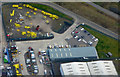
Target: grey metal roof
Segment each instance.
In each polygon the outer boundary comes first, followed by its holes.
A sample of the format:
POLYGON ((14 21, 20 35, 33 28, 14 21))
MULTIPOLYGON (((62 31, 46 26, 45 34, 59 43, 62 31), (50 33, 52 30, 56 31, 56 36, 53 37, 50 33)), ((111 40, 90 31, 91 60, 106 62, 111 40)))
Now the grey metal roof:
POLYGON ((49 54, 50 58, 53 58, 51 59, 56 58, 70 58, 75 57, 73 58, 78 57, 98 57, 95 47, 80 47, 78 48, 64 48, 52 49, 48 49, 49 54))

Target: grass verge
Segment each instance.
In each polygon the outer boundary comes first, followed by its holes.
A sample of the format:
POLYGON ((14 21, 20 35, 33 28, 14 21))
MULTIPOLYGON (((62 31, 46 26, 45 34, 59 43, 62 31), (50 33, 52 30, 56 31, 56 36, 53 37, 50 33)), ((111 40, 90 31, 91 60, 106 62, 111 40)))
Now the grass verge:
POLYGON ((120 15, 120 9, 119 6, 120 8, 120 3, 118 2, 93 2, 96 4, 100 6, 113 12, 120 15))

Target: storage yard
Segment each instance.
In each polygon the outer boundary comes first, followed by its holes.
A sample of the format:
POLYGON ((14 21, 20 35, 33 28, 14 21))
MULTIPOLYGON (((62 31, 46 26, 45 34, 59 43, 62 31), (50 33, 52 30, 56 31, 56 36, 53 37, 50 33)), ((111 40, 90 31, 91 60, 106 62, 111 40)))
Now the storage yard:
POLYGON ((53 31, 59 33, 64 33, 65 30, 71 26, 73 22, 64 18, 58 16, 54 14, 52 14, 43 10, 40 10, 28 4, 18 3, 20 4, 4 4, 2 9, 3 13, 3 24, 5 29, 6 35, 9 40, 23 40, 40 39, 50 39, 54 37, 54 35, 52 33, 53 31), (7 11, 6 9, 9 7, 9 8, 7 11))

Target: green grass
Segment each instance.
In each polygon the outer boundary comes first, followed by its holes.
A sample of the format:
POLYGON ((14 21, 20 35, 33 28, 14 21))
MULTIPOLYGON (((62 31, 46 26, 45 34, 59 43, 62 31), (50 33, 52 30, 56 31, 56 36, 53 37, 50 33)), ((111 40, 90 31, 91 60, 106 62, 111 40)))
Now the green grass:
POLYGON ((120 50, 119 52, 119 50, 120 48, 118 44, 119 44, 119 41, 114 39, 115 38, 112 38, 103 34, 96 31, 87 26, 83 26, 86 30, 99 39, 99 41, 96 47, 96 48, 98 52, 99 57, 101 58, 105 58, 107 57, 103 54, 109 52, 110 52, 114 55, 111 57, 119 57, 120 50))
POLYGON ((119 6, 120 8, 120 3, 118 2, 93 2, 96 4, 102 7, 111 11, 120 15, 120 14, 119 11, 120 13, 120 9, 119 6), (113 8, 115 9, 110 9, 113 8))
POLYGON ((56 10, 51 7, 45 5, 34 3, 29 3, 30 5, 37 8, 41 10, 43 10, 47 12, 49 12, 53 14, 55 14, 61 17, 65 18, 69 20, 73 20, 74 19, 69 16, 62 13, 57 10, 56 10))
POLYGON ((59 2, 61 3, 56 2, 56 3, 65 8, 79 15, 84 17, 85 18, 98 24, 116 33, 118 33, 118 29, 120 29, 120 22, 119 24, 118 20, 115 19, 110 16, 109 16, 101 11, 90 5, 86 3, 80 2, 59 2))

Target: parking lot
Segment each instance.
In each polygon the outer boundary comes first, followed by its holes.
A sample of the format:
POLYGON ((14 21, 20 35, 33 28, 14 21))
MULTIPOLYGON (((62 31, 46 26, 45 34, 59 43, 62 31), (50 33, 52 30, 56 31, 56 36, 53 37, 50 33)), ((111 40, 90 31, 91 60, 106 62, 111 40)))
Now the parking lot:
POLYGON ((79 26, 76 27, 71 33, 71 35, 74 37, 70 38, 66 39, 66 40, 70 46, 71 45, 73 47, 79 47, 92 46, 96 46, 96 45, 98 41, 98 39, 91 34, 79 25, 79 26))
POLYGON ((27 52, 28 49, 27 48, 31 46, 34 50, 35 55, 37 64, 39 69, 39 71, 37 75, 44 75, 44 70, 46 69, 48 73, 47 76, 49 74, 49 70, 51 69, 49 66, 45 65, 42 63, 40 63, 40 58, 38 56, 38 51, 42 51, 47 49, 47 46, 52 45, 52 46, 57 45, 65 45, 63 46, 67 45, 67 42, 63 39, 61 39, 62 37, 61 38, 55 37, 54 40, 44 40, 32 41, 28 42, 30 41, 22 42, 16 42, 16 44, 18 47, 18 48, 21 52, 21 54, 19 56, 20 63, 24 64, 23 65, 24 70, 23 68, 22 73, 24 75, 28 74, 26 75, 29 75, 27 71, 27 68, 25 67, 27 67, 25 63, 25 59, 23 55, 27 52), (59 40, 60 39, 62 40, 59 40))

